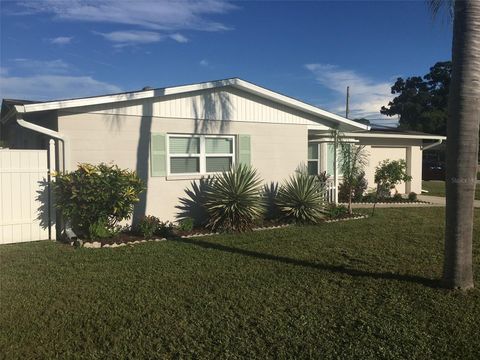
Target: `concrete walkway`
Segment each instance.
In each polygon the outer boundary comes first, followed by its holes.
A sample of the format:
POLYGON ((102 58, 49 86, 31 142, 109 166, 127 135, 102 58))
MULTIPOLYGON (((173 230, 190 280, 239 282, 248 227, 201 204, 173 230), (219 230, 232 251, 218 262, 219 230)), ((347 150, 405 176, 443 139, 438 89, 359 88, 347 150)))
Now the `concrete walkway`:
MULTIPOLYGON (((418 200, 427 202, 429 203, 396 203, 398 204, 390 203, 376 204, 376 208, 392 208, 415 207, 444 207, 446 203, 445 197, 433 196, 422 195, 418 195, 418 200)), ((352 204, 352 207, 357 208, 373 208, 373 203, 369 204, 352 204)), ((474 205, 475 208, 480 208, 480 200, 475 200, 474 205)))
MULTIPOLYGON (((423 201, 427 201, 433 204, 437 204, 439 206, 445 206, 446 202, 446 198, 444 197, 436 196, 422 195, 418 195, 418 199, 423 201)), ((474 200, 474 207, 476 208, 480 208, 480 200, 474 200)))

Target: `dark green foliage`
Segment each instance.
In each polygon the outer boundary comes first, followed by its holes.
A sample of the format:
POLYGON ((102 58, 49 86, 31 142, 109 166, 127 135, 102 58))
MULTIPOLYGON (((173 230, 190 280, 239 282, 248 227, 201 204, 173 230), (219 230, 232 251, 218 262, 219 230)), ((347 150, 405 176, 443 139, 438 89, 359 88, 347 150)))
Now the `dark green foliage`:
POLYGON ((95 240, 99 240, 113 237, 117 235, 121 230, 121 226, 109 226, 105 220, 100 219, 96 222, 90 225, 88 230, 89 236, 90 234, 90 239, 95 240))
POLYGON ((134 171, 124 170, 115 165, 109 165, 102 163, 98 165, 80 164, 77 170, 69 173, 56 175, 56 180, 52 183, 55 195, 56 206, 70 223, 78 236, 91 238, 90 230, 96 231, 96 236, 102 235, 101 226, 110 232, 114 231, 118 222, 129 218, 133 211, 133 206, 139 199, 139 195, 144 188, 141 181, 134 171))
POLYGON ((413 201, 417 201, 417 194, 414 192, 410 192, 408 195, 408 200, 413 201))
POLYGON ((367 192, 362 198, 362 202, 372 202, 372 203, 376 201, 377 197, 377 193, 375 192, 367 192))
POLYGON ((212 185, 207 189, 205 206, 209 216, 209 221, 207 226, 213 230, 240 232, 250 230, 263 213, 264 209, 261 196, 261 181, 257 174, 257 171, 251 167, 243 164, 237 164, 227 171, 215 176, 212 185))
MULTIPOLYGON (((0 325, 0 357, 7 359, 385 359, 477 359, 479 354, 478 327, 480 320, 480 287, 467 292, 449 292, 434 287, 442 275, 444 208, 403 208, 399 209, 379 209, 376 216, 367 219, 239 234, 197 238, 188 240, 149 243, 113 249, 78 249, 48 241, 0 246, 0 325)), ((474 271, 480 272, 480 241, 473 241, 474 271)), ((475 211, 474 239, 480 239, 480 209, 475 211)))
MULTIPOLYGON (((363 198, 363 194, 364 194, 368 187, 368 183, 365 177, 365 173, 361 172, 356 178, 352 186, 352 200, 355 202, 361 202, 363 198)), ((339 189, 338 198, 339 202, 348 202, 348 195, 350 188, 349 186, 346 186, 345 182, 339 183, 339 189)))
POLYGON ((194 220, 191 218, 185 218, 181 220, 180 220, 177 225, 178 230, 186 232, 189 232, 193 230, 194 226, 194 220))
POLYGON ((174 236, 174 229, 175 227, 173 223, 169 221, 165 221, 165 222, 160 221, 157 229, 156 234, 157 235, 161 236, 163 238, 168 238, 174 236))
POLYGON ((403 201, 403 198, 401 194, 399 193, 395 193, 393 196, 393 200, 399 202, 403 201))
POLYGON ((349 213, 348 209, 346 206, 342 205, 336 205, 332 203, 327 205, 324 211, 324 212, 329 219, 337 219, 342 218, 348 215, 349 213))
POLYGON ((391 89, 392 94, 398 95, 388 104, 388 107, 382 107, 380 113, 390 116, 400 116, 400 127, 402 128, 442 135, 446 135, 446 124, 447 116, 448 96, 451 77, 451 70, 452 66, 450 61, 444 62, 437 62, 423 78, 418 76, 411 77, 404 79, 399 77, 391 89))
POLYGON ((262 194, 263 202, 265 206, 265 210, 264 217, 267 220, 277 220, 281 218, 281 212, 277 202, 278 193, 279 187, 277 182, 272 182, 269 184, 265 184, 263 188, 262 194))
POLYGON ((383 161, 376 167, 374 180, 377 185, 379 192, 379 198, 383 196, 380 195, 383 191, 395 189, 395 186, 403 182, 411 181, 412 177, 407 174, 407 165, 405 160, 390 160, 388 159, 383 161))
POLYGON ((207 191, 211 186, 213 182, 213 177, 206 177, 199 180, 191 182, 191 190, 189 187, 185 191, 186 195, 187 196, 179 199, 181 205, 175 207, 180 211, 177 215, 177 220, 187 219, 188 218, 193 219, 194 223, 194 227, 204 227, 207 225, 209 216, 205 205, 207 198, 207 191))
POLYGON ((298 223, 318 223, 323 217, 322 212, 324 208, 324 188, 322 183, 314 176, 310 176, 303 172, 295 172, 280 188, 277 197, 277 203, 284 218, 288 221, 292 221, 298 223))
POLYGON ((139 222, 137 226, 138 226, 138 230, 141 235, 146 239, 151 239, 158 232, 160 224, 160 220, 157 217, 153 216, 144 216, 139 222))

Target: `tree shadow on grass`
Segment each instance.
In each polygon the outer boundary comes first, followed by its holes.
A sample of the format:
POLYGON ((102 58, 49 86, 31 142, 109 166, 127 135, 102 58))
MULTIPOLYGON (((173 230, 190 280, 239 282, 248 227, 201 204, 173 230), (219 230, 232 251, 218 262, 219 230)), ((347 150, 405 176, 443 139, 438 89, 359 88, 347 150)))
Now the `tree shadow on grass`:
POLYGON ((401 274, 382 272, 372 272, 340 266, 318 263, 297 259, 274 255, 262 253, 250 250, 242 249, 196 239, 196 240, 185 238, 177 238, 176 241, 197 246, 204 248, 217 250, 265 260, 269 260, 291 265, 306 267, 329 272, 347 275, 355 277, 365 277, 375 279, 391 280, 403 282, 407 282, 419 284, 432 288, 441 288, 440 280, 431 279, 415 275, 401 274))

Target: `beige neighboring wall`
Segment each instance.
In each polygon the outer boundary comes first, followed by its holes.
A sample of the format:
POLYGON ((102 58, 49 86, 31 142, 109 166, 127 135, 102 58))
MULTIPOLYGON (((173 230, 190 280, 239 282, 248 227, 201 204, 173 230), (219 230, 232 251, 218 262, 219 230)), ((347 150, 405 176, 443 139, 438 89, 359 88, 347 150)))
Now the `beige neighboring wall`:
POLYGON ((158 216, 161 220, 174 220, 179 197, 183 197, 185 189, 190 186, 191 179, 177 179, 147 176, 150 167, 149 150, 150 133, 221 134, 237 135, 246 134, 251 135, 251 162, 265 181, 282 181, 292 174, 299 164, 307 160, 307 124, 282 124, 227 121, 198 121, 190 119, 147 117, 88 113, 71 114, 60 112, 58 123, 59 131, 69 137, 71 145, 71 167, 83 162, 95 163, 104 162, 112 162, 123 168, 134 169, 148 180, 146 214, 158 216))
POLYGON ((369 189, 375 187, 374 179, 375 169, 381 161, 388 159, 395 160, 404 159, 407 163, 407 172, 412 177, 412 181, 406 184, 402 183, 395 188, 401 193, 405 193, 414 192, 420 195, 422 182, 422 140, 410 139, 390 139, 368 138, 360 138, 360 144, 364 146, 369 155, 369 162, 365 171, 369 189))

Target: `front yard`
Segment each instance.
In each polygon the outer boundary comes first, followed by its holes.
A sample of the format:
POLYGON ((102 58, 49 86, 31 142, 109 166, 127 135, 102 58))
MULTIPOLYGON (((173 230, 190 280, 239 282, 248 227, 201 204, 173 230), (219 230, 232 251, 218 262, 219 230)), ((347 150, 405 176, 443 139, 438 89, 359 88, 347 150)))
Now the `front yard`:
MULTIPOLYGON (((403 209, 378 209, 376 216, 370 219, 256 232, 251 234, 214 236, 195 239, 142 244, 113 249, 77 249, 56 243, 44 242, 0 247, 0 353, 7 358, 83 358, 88 359, 111 358, 358 358, 451 358, 474 359, 479 355, 480 291, 479 287, 467 293, 450 292, 437 288, 442 266, 443 208, 403 209)), ((480 211, 476 210, 475 222, 474 266, 477 279, 480 275, 480 211)))
MULTIPOLYGON (((423 195, 439 196, 444 197, 445 197, 445 191, 446 193, 445 186, 445 181, 433 180, 429 180, 431 181, 422 181, 422 189, 426 190, 429 192, 423 195)), ((475 190, 475 198, 476 200, 480 200, 480 186, 478 183, 475 190)))

